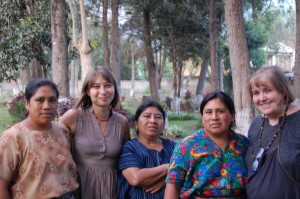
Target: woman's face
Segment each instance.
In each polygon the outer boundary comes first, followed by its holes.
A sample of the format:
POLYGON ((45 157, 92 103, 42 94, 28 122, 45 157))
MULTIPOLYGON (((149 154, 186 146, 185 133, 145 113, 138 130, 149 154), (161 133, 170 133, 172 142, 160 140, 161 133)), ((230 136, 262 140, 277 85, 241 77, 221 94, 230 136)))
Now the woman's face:
POLYGON ((28 117, 32 120, 37 127, 48 127, 51 121, 55 118, 57 109, 58 101, 56 94, 56 93, 52 88, 51 86, 46 85, 39 88, 38 88, 36 92, 30 99, 30 100, 25 102, 25 107, 29 113, 28 117))
POLYGON ((138 131, 140 136, 147 138, 159 137, 163 132, 164 126, 164 122, 162 113, 160 112, 158 108, 154 107, 148 107, 143 111, 139 117, 137 122, 136 123, 136 128, 138 131))
POLYGON ((94 82, 91 88, 89 89, 88 94, 90 97, 93 104, 98 106, 105 107, 109 107, 111 103, 114 98, 115 92, 113 84, 108 82, 107 80, 100 75, 97 77, 96 77, 94 82))
POLYGON ((270 79, 266 79, 265 81, 258 85, 253 85, 251 90, 253 102, 259 111, 269 117, 278 117, 282 115, 282 111, 285 103, 284 102, 284 98, 283 94, 276 89, 272 83, 270 79))
POLYGON ((228 109, 225 105, 219 98, 216 98, 211 100, 204 106, 202 118, 203 122, 203 127, 206 133, 207 133, 212 136, 221 136, 226 135, 229 131, 231 125, 234 121, 234 115, 231 114, 228 109))

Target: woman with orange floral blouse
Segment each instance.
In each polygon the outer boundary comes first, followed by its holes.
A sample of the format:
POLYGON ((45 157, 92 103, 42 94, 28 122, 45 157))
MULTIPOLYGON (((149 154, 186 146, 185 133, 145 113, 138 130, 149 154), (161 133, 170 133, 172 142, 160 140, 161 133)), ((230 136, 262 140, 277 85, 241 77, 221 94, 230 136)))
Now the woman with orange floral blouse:
POLYGON ((16 198, 25 199, 44 199, 48 198, 69 199, 73 198, 72 193, 78 186, 76 179, 76 166, 72 158, 70 151, 70 139, 68 129, 63 125, 53 121, 56 115, 59 93, 56 86, 51 80, 40 78, 32 81, 26 86, 25 93, 25 106, 28 112, 27 118, 3 132, 0 138, 0 199, 16 198))

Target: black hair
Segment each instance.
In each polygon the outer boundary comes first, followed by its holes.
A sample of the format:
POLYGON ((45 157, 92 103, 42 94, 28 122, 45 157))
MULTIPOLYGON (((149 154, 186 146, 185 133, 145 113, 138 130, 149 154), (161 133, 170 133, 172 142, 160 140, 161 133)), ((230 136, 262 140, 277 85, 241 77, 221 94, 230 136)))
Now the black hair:
POLYGON ((37 78, 28 83, 25 89, 25 99, 29 102, 31 98, 36 92, 40 87, 45 86, 49 86, 55 91, 57 99, 59 96, 59 92, 57 86, 52 80, 45 78, 37 78))
POLYGON ((139 106, 136 111, 134 119, 135 122, 137 122, 141 114, 146 108, 151 107, 156 107, 161 113, 163 117, 163 121, 165 122, 166 116, 166 114, 164 110, 161 105, 157 102, 152 100, 148 100, 146 101, 139 105, 139 106))
POLYGON ((201 115, 203 115, 203 111, 206 104, 210 101, 214 99, 219 98, 224 104, 228 109, 231 114, 234 114, 235 112, 234 102, 233 101, 231 97, 227 94, 221 91, 214 91, 205 96, 200 105, 200 111, 201 115))

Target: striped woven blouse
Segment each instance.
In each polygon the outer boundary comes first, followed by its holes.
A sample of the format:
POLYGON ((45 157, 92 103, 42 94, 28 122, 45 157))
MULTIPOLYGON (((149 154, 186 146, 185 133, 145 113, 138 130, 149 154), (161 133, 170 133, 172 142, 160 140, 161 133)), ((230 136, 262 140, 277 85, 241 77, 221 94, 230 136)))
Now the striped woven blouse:
POLYGON ((124 145, 122 149, 122 153, 120 157, 118 166, 119 166, 118 189, 120 199, 162 199, 164 195, 164 188, 158 192, 153 194, 145 192, 142 187, 134 187, 130 185, 122 174, 122 170, 132 167, 141 168, 150 168, 158 166, 164 164, 169 163, 174 147, 176 143, 170 139, 161 138, 163 145, 163 149, 160 151, 149 149, 139 142, 137 138, 127 141, 124 145))

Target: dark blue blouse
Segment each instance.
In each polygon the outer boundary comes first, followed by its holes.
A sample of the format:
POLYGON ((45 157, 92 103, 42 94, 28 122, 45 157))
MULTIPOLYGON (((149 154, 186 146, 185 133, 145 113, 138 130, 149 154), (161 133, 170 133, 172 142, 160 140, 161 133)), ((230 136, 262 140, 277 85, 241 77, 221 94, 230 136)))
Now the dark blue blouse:
POLYGON ((170 139, 161 138, 163 145, 163 149, 160 151, 149 149, 139 142, 137 138, 128 141, 124 144, 122 149, 122 153, 120 157, 118 166, 119 168, 118 186, 119 198, 122 199, 162 199, 164 195, 164 189, 162 189, 158 192, 154 194, 149 193, 144 191, 142 187, 135 187, 130 185, 122 174, 122 170, 132 167, 141 168, 152 168, 164 164, 169 163, 174 147, 176 143, 170 139))

